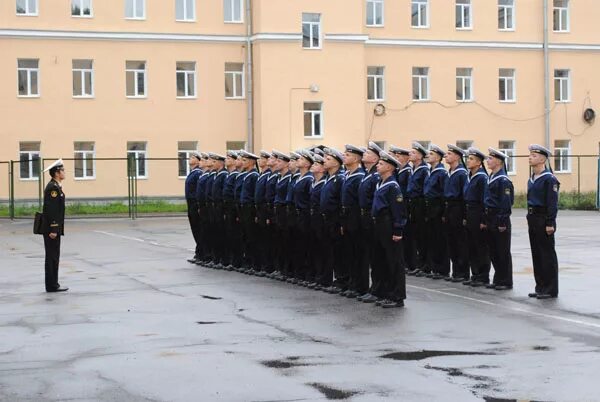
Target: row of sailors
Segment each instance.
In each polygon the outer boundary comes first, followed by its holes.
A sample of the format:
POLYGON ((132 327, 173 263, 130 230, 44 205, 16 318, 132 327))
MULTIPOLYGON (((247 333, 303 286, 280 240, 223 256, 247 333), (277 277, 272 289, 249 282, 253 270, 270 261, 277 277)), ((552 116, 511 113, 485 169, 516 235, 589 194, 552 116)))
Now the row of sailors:
MULTIPOLYGON (((190 262, 218 269, 227 269, 281 280, 387 307, 402 307, 406 296, 405 275, 423 276, 500 290, 512 289, 511 223, 510 218, 514 195, 513 186, 506 173, 506 155, 490 147, 488 156, 474 147, 466 152, 452 144, 445 150, 433 144, 429 150, 414 142, 411 149, 392 147, 387 153, 371 141, 366 148, 346 144, 344 153, 332 148, 316 148, 289 153, 261 151, 259 156, 243 150, 237 152, 229 151, 226 156, 213 153, 191 155, 190 160, 191 172, 186 181, 189 220, 196 243, 196 253, 190 262), (490 283, 490 268, 493 263, 494 275, 490 283), (449 167, 448 171, 443 164, 444 158, 449 167)), ((536 290, 529 296, 543 298, 556 297, 558 290, 558 275, 553 234, 532 236, 531 224, 538 216, 539 229, 555 228, 558 190, 556 178, 544 166, 551 152, 536 145, 530 148, 532 156, 539 155, 544 169, 530 179, 529 204, 530 237, 536 273, 536 290)))

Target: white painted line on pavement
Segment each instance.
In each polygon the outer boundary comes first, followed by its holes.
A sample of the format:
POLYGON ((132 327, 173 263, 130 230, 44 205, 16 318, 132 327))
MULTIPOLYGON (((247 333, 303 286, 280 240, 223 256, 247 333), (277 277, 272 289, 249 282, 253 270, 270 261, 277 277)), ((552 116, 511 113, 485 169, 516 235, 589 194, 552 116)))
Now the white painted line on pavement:
POLYGON ((556 315, 530 311, 525 309, 514 307, 505 306, 500 304, 489 301, 479 299, 455 294, 446 292, 413 285, 407 285, 407 287, 413 288, 433 293, 442 294, 448 296, 483 304, 501 308, 507 310, 523 313, 527 315, 542 317, 556 320, 580 325, 600 329, 600 324, 574 319, 564 317, 556 315))
POLYGON ((173 248, 191 251, 195 250, 179 246, 162 244, 154 241, 150 241, 139 238, 127 236, 109 232, 103 231, 95 231, 93 232, 98 233, 113 237, 144 243, 160 247, 173 248))

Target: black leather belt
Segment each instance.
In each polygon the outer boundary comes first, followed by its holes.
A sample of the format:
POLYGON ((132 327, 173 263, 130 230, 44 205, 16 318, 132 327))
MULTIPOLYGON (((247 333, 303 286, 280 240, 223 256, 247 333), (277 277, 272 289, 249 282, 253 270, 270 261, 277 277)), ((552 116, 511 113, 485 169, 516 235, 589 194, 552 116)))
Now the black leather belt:
POLYGON ((533 215, 538 214, 543 215, 547 214, 547 208, 545 207, 528 207, 528 213, 533 215))

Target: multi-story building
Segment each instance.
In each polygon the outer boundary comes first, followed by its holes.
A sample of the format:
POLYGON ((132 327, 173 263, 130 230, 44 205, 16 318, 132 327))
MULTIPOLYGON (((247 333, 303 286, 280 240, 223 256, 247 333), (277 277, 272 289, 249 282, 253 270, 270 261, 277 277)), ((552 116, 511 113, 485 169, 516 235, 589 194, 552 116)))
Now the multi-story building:
MULTIPOLYGON (((575 159, 567 155, 599 153, 600 139, 598 126, 584 120, 584 111, 595 107, 594 95, 600 91, 600 30, 595 17, 600 11, 600 3, 593 0, 66 0, 5 0, 0 3, 0 110, 2 114, 0 160, 23 160, 15 165, 15 194, 24 197, 37 195, 38 158, 70 157, 68 195, 79 197, 108 197, 127 194, 125 162, 102 159, 138 156, 139 195, 180 195, 186 163, 159 158, 183 158, 192 150, 224 151, 231 148, 290 150, 320 144, 342 147, 345 143, 364 144, 368 141, 407 146, 414 140, 430 143, 499 148, 512 155, 526 155, 528 143, 543 143, 556 151, 553 165, 565 189, 593 190, 597 184, 596 159, 575 159)), ((529 171, 526 159, 510 158, 509 169, 518 190, 523 192, 529 171)), ((6 198, 7 164, 0 164, 0 198, 6 198)))

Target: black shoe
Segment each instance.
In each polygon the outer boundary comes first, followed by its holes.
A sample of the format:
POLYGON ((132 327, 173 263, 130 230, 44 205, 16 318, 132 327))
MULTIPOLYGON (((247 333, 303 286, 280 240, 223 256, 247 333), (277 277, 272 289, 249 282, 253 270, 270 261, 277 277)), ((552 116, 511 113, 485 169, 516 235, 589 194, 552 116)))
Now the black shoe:
POLYGON ((215 264, 214 264, 213 268, 219 270, 221 270, 225 268, 222 263, 217 263, 215 264))
POLYGON ((411 276, 415 276, 419 271, 418 269, 413 269, 415 270, 409 270, 407 271, 407 275, 411 276))
POLYGON ((402 301, 393 301, 387 300, 383 302, 382 301, 381 307, 386 308, 395 308, 404 307, 404 302, 402 301))
POLYGON ((488 284, 487 284, 484 286, 488 289, 495 289, 496 287, 496 285, 492 283, 488 284))
POLYGON ((473 287, 482 287, 486 286, 487 288, 488 283, 479 281, 471 281, 470 286, 473 287))
POLYGON ((69 288, 67 287, 59 287, 54 289, 48 290, 45 291, 50 293, 54 292, 65 292, 69 290, 69 288))
POLYGON ((349 298, 355 298, 361 295, 357 292, 353 291, 347 291, 346 293, 346 297, 349 298))
POLYGON ((447 278, 443 275, 438 273, 434 273, 430 276, 427 276, 434 280, 437 280, 443 279, 447 278))
POLYGON ((343 297, 347 297, 348 295, 351 291, 349 290, 345 290, 339 293, 339 295, 343 297))
POLYGON ((323 289, 321 285, 319 284, 315 284, 315 286, 310 288, 314 290, 316 291, 319 291, 323 289))
POLYGON ((367 294, 369 295, 363 296, 362 301, 362 302, 367 303, 377 303, 378 300, 379 302, 379 298, 376 296, 372 294, 367 294))
POLYGON ((371 294, 367 292, 368 293, 366 293, 362 295, 357 296, 357 301, 362 302, 364 298, 368 297, 371 294))
POLYGON ((538 293, 536 292, 531 292, 533 293, 529 293, 528 296, 528 297, 532 298, 536 298, 538 295, 538 293))
POLYGON ((536 298, 541 300, 555 298, 557 297, 557 295, 545 294, 537 294, 536 298))
POLYGON ((317 283, 315 282, 311 282, 313 283, 310 283, 306 286, 310 289, 314 289, 317 285, 317 283))
POLYGON ((187 262, 194 264, 197 262, 197 258, 196 257, 192 257, 194 258, 187 259, 187 262))
POLYGON ((425 273, 425 277, 430 278, 430 279, 434 277, 435 274, 432 272, 428 272, 430 273, 425 273))
POLYGON ((414 276, 417 277, 424 277, 428 274, 427 273, 423 271, 420 271, 416 272, 414 276))
POLYGON ((259 277, 265 277, 267 275, 265 271, 260 271, 256 273, 256 276, 259 277))
MULTIPOLYGON (((498 285, 494 287, 494 289, 499 291, 504 290, 511 290, 513 287, 509 285, 498 285)), ((539 299, 539 296, 538 297, 539 299)))
POLYGON ((465 279, 463 278, 458 277, 455 277, 450 279, 450 281, 453 283, 460 283, 465 281, 465 279))
POLYGON ((464 285, 468 286, 472 284, 472 281, 470 280, 465 280, 461 283, 464 285))
POLYGON ((382 303, 388 300, 380 299, 378 299, 374 302, 375 306, 381 306, 382 303))
MULTIPOLYGON (((453 280, 455 278, 450 277, 452 276, 448 276, 443 278, 444 280, 449 282, 453 280)), ((462 282, 462 279, 461 280, 462 282)))

